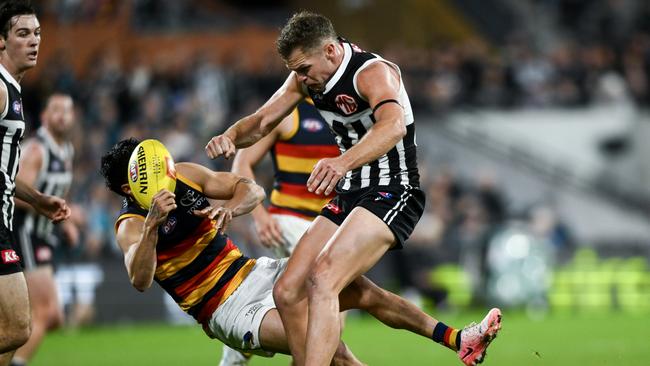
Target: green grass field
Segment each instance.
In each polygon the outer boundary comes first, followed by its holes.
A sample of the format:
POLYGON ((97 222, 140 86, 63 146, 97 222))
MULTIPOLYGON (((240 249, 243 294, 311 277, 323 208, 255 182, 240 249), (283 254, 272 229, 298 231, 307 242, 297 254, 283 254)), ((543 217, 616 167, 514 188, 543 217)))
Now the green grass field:
MULTIPOLYGON (((650 339, 650 321, 647 315, 603 314, 559 314, 548 316, 542 320, 531 320, 520 313, 505 312, 503 330, 490 348, 485 364, 502 366, 517 365, 597 365, 638 366, 650 364, 650 349, 647 344, 650 339)), ((47 337, 31 366, 117 365, 217 365, 221 351, 221 343, 207 338, 199 327, 175 327, 159 324, 153 325, 103 327, 88 328, 73 333, 62 331, 54 333, 47 337)), ((367 317, 350 317, 343 337, 360 359, 370 365, 458 365, 456 354, 426 339, 412 335, 404 331, 390 329, 367 317)), ((459 315, 441 314, 439 318, 451 325, 459 326, 473 320, 478 320, 483 315, 476 313, 459 315)), ((277 356, 271 359, 256 357, 250 365, 289 365, 288 356, 277 356)))

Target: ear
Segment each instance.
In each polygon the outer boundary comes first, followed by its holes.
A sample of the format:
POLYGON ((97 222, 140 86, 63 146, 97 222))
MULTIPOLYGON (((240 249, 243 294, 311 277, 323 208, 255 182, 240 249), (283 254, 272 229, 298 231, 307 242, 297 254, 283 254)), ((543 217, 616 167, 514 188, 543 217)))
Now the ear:
POLYGON ((4 51, 6 48, 6 40, 4 36, 0 36, 0 51, 4 51))
POLYGON ((337 49, 335 42, 331 42, 327 41, 323 46, 323 50, 326 58, 330 61, 331 61, 335 60, 338 53, 338 47, 337 49))
POLYGON ((128 183, 126 183, 121 186, 122 193, 123 192, 130 196, 132 195, 132 192, 130 187, 128 183))

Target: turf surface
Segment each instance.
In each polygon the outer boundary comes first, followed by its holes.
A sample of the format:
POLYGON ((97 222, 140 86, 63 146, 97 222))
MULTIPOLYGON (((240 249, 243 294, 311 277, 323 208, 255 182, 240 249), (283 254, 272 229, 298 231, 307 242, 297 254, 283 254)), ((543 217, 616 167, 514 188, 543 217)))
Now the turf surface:
MULTIPOLYGON (((485 364, 502 366, 517 365, 620 365, 631 366, 650 365, 650 349, 647 344, 650 339, 650 321, 648 315, 602 314, 559 314, 548 316, 540 320, 532 320, 520 313, 510 313, 505 311, 503 330, 490 348, 485 364)), ((47 337, 31 366, 120 365, 217 365, 221 351, 221 343, 207 338, 198 326, 173 327, 162 324, 147 325, 86 328, 75 332, 65 331, 56 332, 47 337)), ((426 339, 412 335, 404 331, 391 329, 381 325, 372 318, 353 316, 349 320, 343 337, 360 359, 370 365, 460 365, 454 353, 426 339)), ((440 314, 440 318, 448 324, 458 326, 483 317, 477 313, 458 315, 440 314)), ((271 359, 256 357, 249 365, 289 365, 287 356, 277 356, 271 359)))

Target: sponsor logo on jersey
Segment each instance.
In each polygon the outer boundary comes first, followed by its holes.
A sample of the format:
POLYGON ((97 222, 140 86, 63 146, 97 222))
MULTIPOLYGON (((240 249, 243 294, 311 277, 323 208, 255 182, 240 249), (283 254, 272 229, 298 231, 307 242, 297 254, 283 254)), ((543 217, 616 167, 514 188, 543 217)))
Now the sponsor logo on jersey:
POLYGON ((7 264, 19 262, 20 258, 13 249, 10 249, 6 250, 0 251, 0 256, 2 259, 3 264, 7 264))
POLYGON ((198 197, 196 193, 198 192, 192 190, 188 190, 185 195, 181 198, 180 202, 182 206, 190 206, 194 204, 198 197))
POLYGON ((346 115, 350 115, 357 111, 358 106, 354 98, 346 94, 340 94, 335 97, 335 102, 338 108, 346 115))
POLYGON ((12 105, 12 107, 13 111, 17 114, 21 114, 22 108, 21 102, 19 101, 14 101, 12 105))
POLYGON ((162 227, 163 233, 168 234, 174 229, 177 223, 177 220, 175 216, 172 216, 168 218, 168 219, 162 227))
POLYGON ((323 127, 322 123, 318 120, 314 119, 309 119, 309 118, 302 121, 302 127, 309 132, 317 132, 323 129, 323 127))

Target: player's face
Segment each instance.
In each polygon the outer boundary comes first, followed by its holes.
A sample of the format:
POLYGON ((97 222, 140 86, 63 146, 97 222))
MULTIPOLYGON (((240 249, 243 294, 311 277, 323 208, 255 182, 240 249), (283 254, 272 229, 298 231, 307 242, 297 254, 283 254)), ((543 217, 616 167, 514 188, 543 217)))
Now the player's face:
POLYGON ((41 30, 39 20, 33 15, 20 15, 12 18, 10 21, 11 26, 8 32, 7 39, 4 40, 5 52, 9 62, 16 72, 21 72, 36 66, 39 47, 41 39, 41 30))
POLYGON ((42 118, 43 123, 54 133, 58 135, 66 134, 70 129, 74 122, 74 114, 73 101, 69 96, 61 95, 55 95, 50 98, 45 110, 43 111, 42 118))
POLYGON ((325 88, 326 83, 335 72, 337 67, 335 55, 337 51, 334 44, 330 43, 321 48, 307 52, 300 49, 295 49, 286 61, 287 67, 296 73, 298 80, 310 89, 316 92, 322 92, 325 88))

